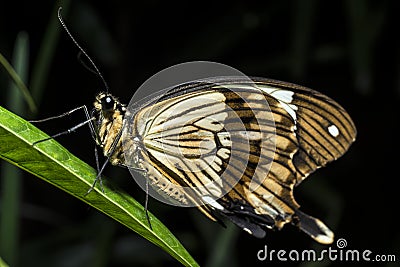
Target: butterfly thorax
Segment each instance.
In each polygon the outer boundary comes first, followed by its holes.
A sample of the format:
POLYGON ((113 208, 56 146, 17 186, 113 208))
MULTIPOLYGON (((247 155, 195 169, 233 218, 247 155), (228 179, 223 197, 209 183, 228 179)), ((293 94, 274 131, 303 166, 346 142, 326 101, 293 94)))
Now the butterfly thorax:
POLYGON ((96 142, 103 150, 104 156, 108 157, 112 165, 124 165, 124 160, 121 137, 121 133, 125 118, 126 109, 125 105, 121 104, 117 98, 108 93, 99 93, 96 97, 94 104, 94 110, 96 138, 96 142))

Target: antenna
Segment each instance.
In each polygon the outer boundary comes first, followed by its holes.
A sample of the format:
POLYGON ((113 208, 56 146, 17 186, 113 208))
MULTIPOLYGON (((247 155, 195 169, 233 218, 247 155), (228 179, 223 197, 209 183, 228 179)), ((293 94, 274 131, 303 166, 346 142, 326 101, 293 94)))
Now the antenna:
POLYGON ((61 15, 62 7, 59 7, 58 12, 58 18, 62 26, 67 33, 71 39, 81 52, 88 60, 95 70, 95 73, 99 76, 103 83, 108 94, 109 88, 103 76, 94 62, 90 57, 78 43, 72 35, 63 20, 61 15))

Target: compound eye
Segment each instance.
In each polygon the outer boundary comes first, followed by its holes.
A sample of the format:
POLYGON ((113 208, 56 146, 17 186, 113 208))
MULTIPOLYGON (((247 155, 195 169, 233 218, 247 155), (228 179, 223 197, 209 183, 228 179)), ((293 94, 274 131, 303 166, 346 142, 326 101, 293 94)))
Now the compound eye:
POLYGON ((110 110, 114 108, 115 101, 114 100, 111 96, 107 96, 103 98, 101 102, 102 102, 102 109, 105 110, 110 110))

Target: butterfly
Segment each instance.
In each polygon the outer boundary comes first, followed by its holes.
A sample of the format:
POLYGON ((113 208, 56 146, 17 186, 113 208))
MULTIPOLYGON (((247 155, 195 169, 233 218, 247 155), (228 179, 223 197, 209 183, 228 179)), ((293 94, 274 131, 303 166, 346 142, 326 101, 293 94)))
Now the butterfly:
POLYGON ((299 85, 262 78, 240 76, 236 77, 216 77, 186 82, 171 87, 145 101, 126 106, 110 93, 103 77, 93 61, 74 39, 62 19, 60 7, 58 13, 59 20, 71 39, 87 59, 103 82, 107 90, 97 95, 92 113, 84 106, 72 110, 84 109, 87 120, 72 128, 53 137, 70 132, 88 123, 93 137, 107 159, 89 191, 93 189, 107 163, 118 166, 124 166, 135 172, 139 170, 146 186, 150 184, 161 197, 172 204, 182 206, 195 206, 211 220, 216 221, 226 218, 253 236, 263 239, 267 229, 278 230, 288 223, 293 224, 319 243, 330 244, 334 239, 334 234, 323 222, 302 212, 293 195, 293 189, 317 169, 342 156, 356 139, 356 128, 349 114, 334 100, 318 92, 299 85))
POLYGON ((216 221, 226 218, 255 237, 262 238, 266 235, 266 229, 280 230, 287 223, 293 224, 319 243, 330 244, 334 239, 334 234, 323 222, 302 212, 293 195, 293 190, 312 172, 343 155, 356 138, 356 128, 348 113, 332 99, 316 91, 294 84, 262 78, 216 77, 208 79, 188 82, 173 87, 142 105, 128 108, 110 93, 99 93, 94 103, 94 128, 98 145, 103 149, 104 154, 113 165, 120 165, 142 170, 145 180, 164 198, 175 204, 186 206, 195 206, 210 219, 216 221))

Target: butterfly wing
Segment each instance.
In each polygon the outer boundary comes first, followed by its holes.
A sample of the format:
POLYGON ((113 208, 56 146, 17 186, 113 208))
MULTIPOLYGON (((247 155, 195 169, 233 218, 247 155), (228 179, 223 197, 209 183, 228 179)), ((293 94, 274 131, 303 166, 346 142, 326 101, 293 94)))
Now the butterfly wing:
POLYGON ((297 185, 310 174, 310 173, 343 155, 354 141, 356 136, 356 129, 354 124, 348 113, 338 103, 326 96, 316 91, 300 86, 293 84, 259 78, 254 78, 256 84, 265 92, 278 100, 280 104, 290 115, 291 121, 294 125, 294 131, 298 144, 298 148, 292 160, 297 172, 297 185), (279 97, 287 92, 290 97, 281 97, 279 97))
POLYGON ((356 128, 347 112, 337 103, 328 97, 318 92, 293 84, 259 78, 253 78, 255 83, 266 95, 275 118, 277 135, 275 156, 268 177, 260 188, 248 198, 254 198, 253 206, 265 206, 266 202, 278 208, 283 207, 279 215, 286 214, 288 219, 280 221, 275 219, 278 228, 289 221, 296 224, 299 228, 321 243, 333 243, 333 233, 319 220, 301 212, 293 196, 293 188, 306 178, 310 173, 343 155, 354 141, 356 136, 356 128), (266 193, 268 188, 273 188, 272 181, 280 181, 282 186, 277 198, 266 193), (282 204, 275 204, 282 200, 282 204))
POLYGON ((321 243, 329 243, 333 241, 333 234, 322 222, 301 212, 293 196, 293 188, 316 169, 341 156, 354 140, 356 132, 354 125, 346 111, 335 102, 322 94, 300 86, 256 77, 251 81, 240 78, 217 78, 204 82, 194 82, 176 87, 134 114, 127 140, 136 140, 130 150, 133 154, 131 158, 138 167, 146 170, 146 175, 152 185, 165 197, 169 198, 182 205, 195 205, 212 220, 221 215, 228 218, 244 230, 258 237, 263 237, 265 233, 264 228, 275 228, 279 229, 289 222, 295 223, 299 228, 321 243))

